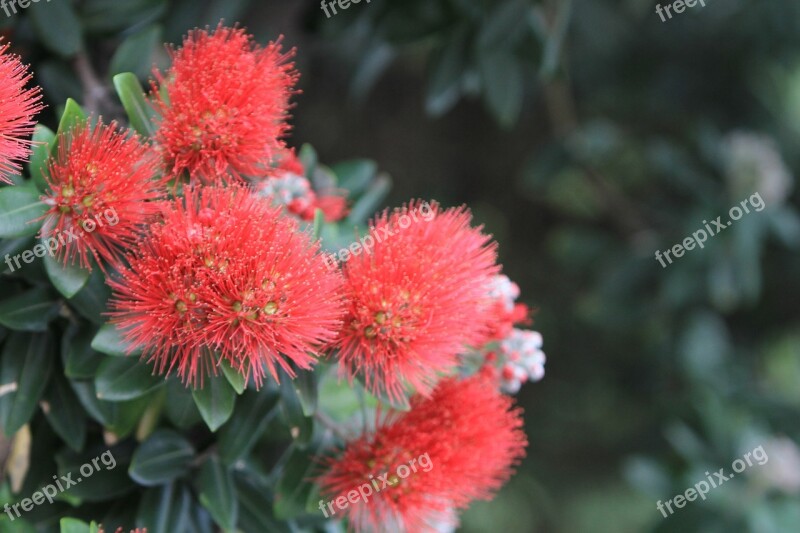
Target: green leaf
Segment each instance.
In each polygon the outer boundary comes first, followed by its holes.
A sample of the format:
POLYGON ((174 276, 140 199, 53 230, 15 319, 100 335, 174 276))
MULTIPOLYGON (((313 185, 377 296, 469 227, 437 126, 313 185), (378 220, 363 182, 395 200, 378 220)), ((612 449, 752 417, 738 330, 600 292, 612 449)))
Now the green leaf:
POLYGON ((163 429, 155 432, 134 452, 129 471, 131 478, 141 485, 150 486, 161 485, 172 482, 177 478, 186 474, 195 455, 195 452, 191 444, 175 431, 163 429))
MULTIPOLYGON (((281 394, 281 410, 297 443, 304 445, 308 443, 312 436, 314 427, 313 423, 313 419, 304 414, 304 410, 293 381, 288 376, 285 372, 281 370, 280 388, 281 394)), ((311 373, 301 371, 300 373, 311 373)))
POLYGON ((178 379, 170 379, 167 385, 167 397, 165 411, 168 418, 171 423, 180 429, 187 429, 201 422, 202 418, 193 398, 191 391, 184 386, 178 379))
POLYGON ((54 378, 45 397, 48 408, 45 412, 48 421, 53 429, 64 441, 71 448, 76 452, 82 450, 85 440, 87 424, 83 409, 75 394, 63 376, 59 373, 55 373, 54 378))
POLYGON ((108 358, 103 362, 98 370, 95 380, 97 395, 98 399, 110 401, 125 401, 135 399, 143 396, 165 384, 165 380, 159 376, 153 376, 151 365, 141 361, 136 357, 128 357, 124 358, 108 358))
POLYGON ((82 268, 76 264, 69 264, 65 265, 57 259, 49 254, 46 254, 43 259, 45 268, 49 278, 57 290, 68 299, 74 296, 85 286, 89 279, 91 272, 87 269, 82 268))
POLYGON ((246 388, 247 383, 244 376, 230 365, 227 360, 222 360, 219 365, 225 377, 236 392, 237 394, 241 395, 246 388))
POLYGON ((132 345, 124 340, 120 332, 116 326, 112 324, 104 324, 98 331, 91 342, 91 347, 98 352, 115 357, 124 357, 129 354, 132 355, 140 355, 142 351, 133 349, 132 345))
POLYGON ((505 53, 484 54, 479 57, 479 67, 483 88, 484 99, 487 106, 501 126, 508 128, 514 125, 518 118, 522 106, 524 94, 524 83, 521 65, 514 57, 505 53))
POLYGON ((70 58, 77 54, 83 47, 81 22, 72 6, 72 2, 64 1, 45 2, 41 1, 30 5, 27 10, 34 28, 43 45, 52 52, 66 58, 70 58))
POLYGON ((50 334, 13 333, 6 342, 0 363, 0 384, 7 385, 16 384, 16 390, 0 396, 0 418, 4 434, 8 436, 14 435, 22 426, 29 422, 36 410, 39 401, 48 383, 54 357, 53 340, 50 334))
POLYGON ((216 432, 230 417, 233 412, 236 399, 235 392, 229 383, 221 376, 210 376, 202 389, 196 389, 192 391, 193 398, 204 420, 212 432, 216 432))
POLYGON ((146 78, 150 73, 153 63, 153 53, 162 42, 163 28, 159 25, 151 25, 138 32, 131 35, 124 40, 112 57, 109 70, 113 74, 131 72, 139 78, 146 78))
POLYGON ((68 98, 57 129, 55 142, 52 144, 51 157, 58 157, 58 146, 63 136, 70 132, 75 127, 86 123, 88 116, 77 102, 71 98, 68 98))
MULTIPOLYGON (((306 513, 309 499, 314 491, 313 474, 317 464, 313 459, 315 452, 297 447, 293 447, 288 460, 283 469, 281 477, 276 487, 273 510, 276 517, 285 520, 291 519, 306 513)), ((317 443, 315 451, 321 450, 321 444, 317 443)))
POLYGON ((239 407, 226 425, 221 429, 218 440, 220 455, 223 461, 229 465, 242 458, 250 451, 266 428, 271 419, 277 412, 276 407, 279 397, 278 391, 263 389, 257 392, 248 391, 239 399, 239 407))
POLYGON ((301 146, 298 156, 306 171, 306 177, 310 179, 313 175, 316 169, 318 162, 318 156, 316 151, 311 145, 306 143, 301 146))
POLYGON ((352 208, 348 218, 348 224, 360 224, 366 221, 378 208, 388 194, 391 187, 391 179, 386 174, 381 174, 372 182, 367 191, 355 204, 352 208))
POLYGON ((104 273, 98 268, 94 268, 86 285, 74 296, 67 303, 73 308, 82 316, 94 324, 101 325, 106 322, 107 302, 110 297, 111 291, 105 281, 104 273))
POLYGON ((58 303, 52 299, 48 290, 40 287, 32 289, 4 301, 0 302, 0 324, 14 330, 39 332, 46 331, 49 323, 58 315, 58 303))
POLYGON ((339 187, 348 190, 351 196, 357 195, 364 191, 376 175, 378 170, 377 164, 373 161, 369 160, 354 160, 342 162, 332 166, 332 171, 337 175, 339 187))
POLYGON ((72 379, 83 379, 94 378, 95 374, 101 363, 105 360, 104 356, 91 348, 90 344, 94 336, 94 329, 83 323, 80 327, 73 325, 68 329, 62 338, 61 352, 65 375, 72 379))
POLYGON ((272 533, 290 533, 292 530, 286 521, 278 521, 273 514, 273 500, 271 486, 262 476, 257 476, 252 469, 236 470, 234 479, 239 507, 239 513, 238 528, 243 531, 268 531, 272 533))
POLYGON ((462 93, 462 83, 468 63, 468 55, 470 32, 470 27, 463 25, 454 30, 453 35, 448 37, 441 48, 435 51, 431 55, 429 70, 430 72, 425 104, 427 112, 435 116, 441 116, 451 109, 457 102, 462 93))
POLYGON ((199 499, 201 503, 209 512, 216 523, 225 530, 232 530, 236 527, 238 511, 238 503, 232 476, 229 470, 224 467, 217 456, 212 455, 203 465, 198 475, 199 499))
POLYGON ((148 533, 172 533, 189 531, 187 527, 189 519, 191 504, 191 496, 188 490, 181 484, 172 483, 145 492, 144 496, 141 500, 136 523, 137 527, 146 528, 148 533))
POLYGON ((91 533, 89 524, 76 519, 70 518, 63 518, 60 522, 60 533, 91 533))
POLYGON ((47 166, 50 155, 50 151, 55 139, 55 133, 45 126, 41 124, 36 124, 32 138, 33 144, 33 148, 31 158, 29 164, 29 172, 33 182, 39 191, 44 192, 48 188, 44 176, 48 171, 47 166))
MULTIPOLYGON (((42 220, 37 220, 47 212, 48 208, 40 199, 39 193, 33 187, 27 186, 0 187, 0 238, 22 237, 36 234, 42 226, 42 220)), ((15 261, 15 268, 22 268, 25 264, 20 262, 20 267, 16 267, 15 261)))
POLYGON ((147 100, 143 89, 136 75, 132 73, 124 73, 114 76, 113 81, 118 95, 128 116, 131 125, 135 131, 144 136, 151 137, 155 134, 156 129, 153 120, 156 114, 152 106, 147 100))

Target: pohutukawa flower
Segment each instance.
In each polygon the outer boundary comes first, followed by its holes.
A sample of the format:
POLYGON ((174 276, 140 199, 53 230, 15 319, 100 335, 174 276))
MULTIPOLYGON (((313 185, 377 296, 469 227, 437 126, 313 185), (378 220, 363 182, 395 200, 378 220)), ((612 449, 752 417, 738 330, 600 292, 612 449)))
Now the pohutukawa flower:
POLYGON ((34 116, 43 108, 41 102, 41 91, 39 87, 27 87, 31 77, 27 66, 23 64, 17 56, 8 52, 9 45, 0 43, 0 182, 11 183, 9 176, 21 172, 20 162, 28 160, 31 152, 31 142, 29 138, 33 131, 35 124, 34 116))
POLYGON ((450 371, 457 363, 457 356, 464 348, 485 338, 489 321, 486 289, 499 268, 496 264, 496 244, 478 228, 470 228, 471 214, 465 207, 441 211, 438 205, 417 202, 378 216, 370 233, 373 244, 361 254, 353 257, 344 265, 348 311, 339 342, 341 368, 351 379, 360 375, 371 392, 385 393, 392 399, 401 399, 405 387, 409 386, 427 395, 440 373, 450 371))
POLYGON ((175 369, 186 382, 196 383, 209 370, 206 366, 224 360, 260 385, 267 370, 277 380, 277 366, 294 375, 289 362, 308 370, 316 360, 312 354, 333 340, 341 326, 342 303, 340 274, 327 268, 318 250, 318 244, 298 229, 297 223, 241 186, 232 185, 223 189, 206 187, 189 191, 184 198, 165 207, 163 223, 155 225, 128 256, 129 267, 121 269, 121 276, 108 282, 112 285, 111 314, 129 342, 144 349, 144 355, 154 361, 158 372, 167 373, 175 369))
POLYGON ((261 48, 242 28, 226 28, 221 25, 215 30, 194 30, 184 41, 183 46, 172 53, 173 65, 164 75, 155 73, 164 94, 153 84, 155 104, 158 113, 156 140, 162 151, 168 173, 174 177, 188 175, 205 183, 236 180, 244 177, 265 175, 275 154, 284 147, 281 138, 289 129, 287 122, 289 103, 298 75, 290 61, 293 52, 283 53, 279 41, 261 48))
POLYGON ((78 261, 82 267, 91 268, 90 255, 103 268, 103 260, 116 265, 126 249, 135 243, 143 227, 159 211, 156 202, 166 194, 163 181, 159 176, 159 162, 156 154, 129 131, 118 130, 116 123, 92 126, 87 122, 62 135, 59 141, 57 157, 50 160, 48 174, 45 178, 49 186, 49 192, 41 198, 49 207, 41 233, 42 237, 59 243, 57 254, 64 263, 78 261))
POLYGON ((393 531, 428 531, 434 521, 457 520, 452 511, 466 508, 475 500, 489 500, 511 475, 514 466, 524 457, 527 440, 523 430, 522 410, 514 407, 511 398, 500 394, 492 377, 483 372, 463 380, 452 378, 442 381, 428 398, 417 396, 412 399, 410 412, 392 413, 378 424, 374 434, 367 434, 348 444, 340 456, 328 460, 326 470, 318 479, 325 500, 341 497, 353 490, 367 492, 364 486, 372 489, 367 502, 359 501, 344 511, 356 531, 382 531, 385 524, 393 524, 393 531))

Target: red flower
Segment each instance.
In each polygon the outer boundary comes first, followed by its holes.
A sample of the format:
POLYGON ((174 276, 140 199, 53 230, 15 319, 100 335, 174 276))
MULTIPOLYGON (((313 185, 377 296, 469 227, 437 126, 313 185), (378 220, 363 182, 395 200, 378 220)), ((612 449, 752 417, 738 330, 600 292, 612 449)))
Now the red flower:
POLYGON ((277 380, 276 363, 293 376, 289 361, 304 369, 309 369, 315 361, 312 355, 322 345, 332 341, 341 325, 341 275, 328 269, 309 235, 298 230, 297 223, 241 186, 231 186, 225 189, 205 188, 188 191, 185 201, 177 201, 165 209, 163 224, 156 225, 128 257, 130 267, 121 270, 121 278, 109 281, 114 291, 111 302, 113 320, 122 329, 127 340, 143 348, 161 373, 170 372, 175 368, 184 381, 195 383, 202 377, 199 367, 216 363, 216 359, 225 359, 246 377, 252 376, 259 386, 267 370, 277 380), (214 361, 208 357, 216 350, 214 361))
POLYGON ((491 286, 488 291, 491 302, 491 310, 489 328, 485 342, 498 341, 504 339, 511 334, 514 325, 531 323, 529 316, 531 310, 524 304, 514 302, 520 295, 519 287, 506 276, 501 274, 494 277, 491 281, 491 286))
POLYGON ((40 236, 58 243, 57 254, 65 262, 75 263, 76 257, 82 267, 91 268, 90 253, 103 269, 102 259, 115 265, 126 249, 136 241, 143 226, 158 210, 156 203, 164 194, 163 181, 158 178, 158 160, 151 149, 128 131, 118 131, 115 122, 108 126, 100 124, 93 128, 87 122, 60 137, 57 157, 49 161, 49 176, 45 175, 50 191, 41 198, 49 207, 40 236))
POLYGON ((391 213, 385 212, 376 219, 365 242, 364 253, 353 257, 344 266, 348 312, 339 343, 342 369, 351 379, 361 374, 372 392, 386 392, 390 398, 399 399, 408 384, 423 394, 428 394, 439 373, 451 370, 457 363, 457 356, 464 347, 485 339, 489 308, 486 304, 486 288, 499 269, 495 264, 496 244, 478 228, 470 228, 471 213, 464 207, 443 211, 426 203, 412 203, 391 213))
POLYGON ((32 76, 17 56, 8 53, 9 44, 0 44, 0 182, 11 183, 9 176, 21 172, 20 162, 27 160, 30 155, 31 141, 27 138, 32 134, 35 124, 34 117, 43 107, 41 103, 41 91, 39 87, 25 88, 32 76))
POLYGON ((453 511, 467 508, 475 500, 488 500, 509 478, 515 465, 524 457, 527 440, 523 430, 522 410, 514 407, 511 399, 499 393, 492 378, 485 372, 463 380, 448 379, 440 383, 429 398, 414 397, 410 412, 390 414, 375 432, 348 444, 340 457, 328 460, 328 470, 317 479, 324 498, 334 499, 369 485, 374 489, 368 499, 348 506, 344 512, 356 531, 384 530, 389 523, 393 531, 430 531, 432 521, 449 520, 452 527, 456 518, 453 511))
POLYGON ((155 73, 164 93, 153 83, 154 102, 160 115, 156 139, 163 153, 168 173, 177 179, 188 172, 190 178, 210 183, 266 174, 274 156, 283 146, 281 138, 289 128, 287 123, 289 103, 298 75, 289 59, 293 52, 283 53, 279 42, 271 43, 265 48, 258 46, 242 28, 226 28, 219 25, 215 31, 195 30, 184 40, 183 47, 173 52, 173 66, 163 75, 155 73))

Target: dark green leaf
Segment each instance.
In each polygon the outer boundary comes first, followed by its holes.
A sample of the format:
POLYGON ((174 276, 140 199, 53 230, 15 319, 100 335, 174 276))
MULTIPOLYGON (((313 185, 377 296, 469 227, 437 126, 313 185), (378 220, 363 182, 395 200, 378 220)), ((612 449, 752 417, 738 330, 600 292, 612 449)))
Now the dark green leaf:
POLYGON ((6 342, 0 363, 0 384, 7 385, 16 384, 16 390, 0 396, 0 417, 4 434, 8 436, 13 435, 30 420, 47 385, 52 367, 54 356, 53 340, 50 334, 13 333, 6 342))
POLYGON ((74 57, 83 47, 81 22, 78 18, 70 1, 63 1, 45 2, 41 1, 36 3, 32 3, 27 10, 29 14, 34 28, 41 42, 52 52, 66 58, 74 57))
POLYGON ((133 490, 136 486, 127 474, 127 469, 130 462, 130 446, 121 444, 109 449, 103 445, 89 449, 82 453, 64 452, 56 454, 59 475, 71 474, 71 479, 77 483, 66 490, 65 496, 69 498, 76 498, 90 502, 109 501, 133 490))
POLYGON ((95 334, 94 329, 83 323, 81 327, 71 326, 62 338, 62 357, 65 374, 68 378, 77 379, 83 379, 94 378, 97 370, 106 357, 92 349, 90 345, 95 334))
POLYGON ((188 490, 180 484, 173 483, 164 486, 148 490, 142 499, 139 508, 136 525, 147 529, 147 533, 172 533, 187 532, 191 505, 191 496, 188 490))
POLYGON ((135 399, 143 396, 165 384, 165 380, 159 376, 154 376, 152 372, 152 366, 135 356, 122 358, 108 358, 103 362, 98 370, 95 382, 98 399, 110 401, 125 401, 135 399))
POLYGON ((293 382, 285 372, 281 371, 280 389, 281 393, 281 411, 290 428, 292 434, 296 442, 302 445, 307 444, 312 437, 314 428, 313 419, 305 415, 298 393, 293 382))
POLYGON ((54 431, 75 451, 80 451, 84 445, 86 433, 86 418, 80 402, 64 377, 57 372, 45 397, 48 408, 45 412, 47 418, 54 431))
POLYGON ((221 430, 219 436, 219 448, 221 457, 226 464, 231 464, 245 456, 252 448, 265 429, 267 425, 276 413, 275 407, 279 398, 278 392, 264 388, 257 392, 248 391, 239 399, 239 407, 228 423, 221 430))
MULTIPOLYGON (((42 220, 37 220, 47 212, 47 206, 41 202, 39 192, 31 186, 0 187, 0 238, 8 238, 29 236, 38 232, 42 225, 42 220)), ((14 264, 16 269, 24 267, 24 263, 17 260, 14 264)))
POLYGON ((500 124, 505 127, 511 127, 516 121, 521 110, 524 94, 524 83, 521 65, 513 56, 502 53, 480 55, 479 64, 485 102, 492 113, 500 124))
POLYGON ((150 486, 161 485, 171 482, 187 473, 195 452, 190 443, 179 434, 171 430, 162 429, 155 432, 135 450, 129 470, 130 476, 141 485, 150 486))
POLYGON ((60 533, 91 533, 89 525, 83 521, 71 518, 63 518, 60 522, 60 533))
POLYGON ((99 268, 95 268, 92 272, 89 279, 84 288, 68 301, 68 304, 76 310, 85 318, 97 325, 102 325, 106 321, 107 302, 110 296, 110 288, 106 285, 104 276, 102 272, 99 268))
POLYGON ((332 168, 338 179, 338 186, 349 191, 351 196, 358 195, 365 190, 377 173, 378 170, 377 165, 374 161, 366 160, 353 160, 336 164, 332 168))
POLYGON ((212 455, 203 465, 199 473, 198 480, 200 502, 209 512, 216 523, 225 530, 232 530, 236 527, 238 511, 238 503, 232 477, 230 471, 223 466, 218 457, 212 455))
POLYGON ((83 124, 87 121, 88 116, 77 102, 70 97, 67 101, 57 129, 55 142, 52 144, 51 157, 58 157, 58 146, 63 136, 69 133, 75 127, 83 124))
POLYGON ((67 264, 65 267, 64 263, 47 253, 43 258, 45 269, 49 278, 57 290, 68 299, 74 296, 85 286, 89 279, 91 272, 83 268, 76 264, 67 264))
POLYGON ((141 79, 149 76, 153 63, 153 55, 157 47, 161 46, 163 30, 159 24, 146 27, 142 30, 127 37, 118 48, 111 60, 109 69, 112 74, 131 72, 141 79))
POLYGON ((0 302, 0 324, 14 330, 39 332, 46 331, 48 325, 58 314, 58 302, 53 299, 47 289, 41 288, 35 288, 8 299, 0 302))
POLYGON ((376 210, 381 204, 387 195, 391 187, 391 180, 386 174, 381 174, 372 182, 367 191, 355 204, 352 208, 347 220, 351 224, 360 224, 365 222, 376 210))
POLYGON ((235 391, 223 376, 212 376, 207 379, 202 389, 197 389, 193 390, 192 394, 196 404, 204 420, 210 429, 215 432, 228 420, 233 412, 236 399, 235 391))
POLYGON ((168 382, 167 389, 166 414, 172 424, 181 429, 187 429, 202 421, 202 418, 193 398, 191 391, 184 386, 178 379, 172 379, 168 382))

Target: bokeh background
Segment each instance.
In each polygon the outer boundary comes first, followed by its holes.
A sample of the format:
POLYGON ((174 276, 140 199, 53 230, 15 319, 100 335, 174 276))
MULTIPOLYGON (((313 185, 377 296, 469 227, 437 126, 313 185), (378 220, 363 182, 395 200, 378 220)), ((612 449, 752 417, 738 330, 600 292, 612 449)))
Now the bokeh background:
POLYGON ((102 88, 116 72, 132 70, 146 80, 151 64, 167 61, 161 42, 178 42, 188 28, 238 20, 264 42, 282 34, 287 45, 296 47, 302 94, 296 98, 292 144, 311 143, 325 163, 367 157, 392 178, 393 188, 382 204, 393 207, 418 196, 451 205, 466 203, 500 243, 504 272, 521 286, 524 302, 537 309, 534 328, 545 336, 547 378, 520 391, 530 442, 528 457, 494 502, 475 504, 463 517, 464 532, 790 532, 800 530, 800 254, 800 221, 794 175, 800 164, 800 4, 794 0, 709 0, 662 23, 651 0, 376 0, 358 3, 328 19, 314 0, 75 0, 76 21, 54 1, 38 3, 10 18, 0 11, 0 28, 34 69, 50 107, 43 122, 54 123, 59 104, 70 96, 109 116, 120 112, 99 93, 88 103, 81 84, 92 77, 102 88), (655 502, 671 498, 760 445, 770 459, 664 519, 655 502), (664 269, 653 255, 672 246, 757 192, 767 208, 748 215, 664 269), (81 36, 89 45, 82 56, 92 68, 71 58, 81 36))

